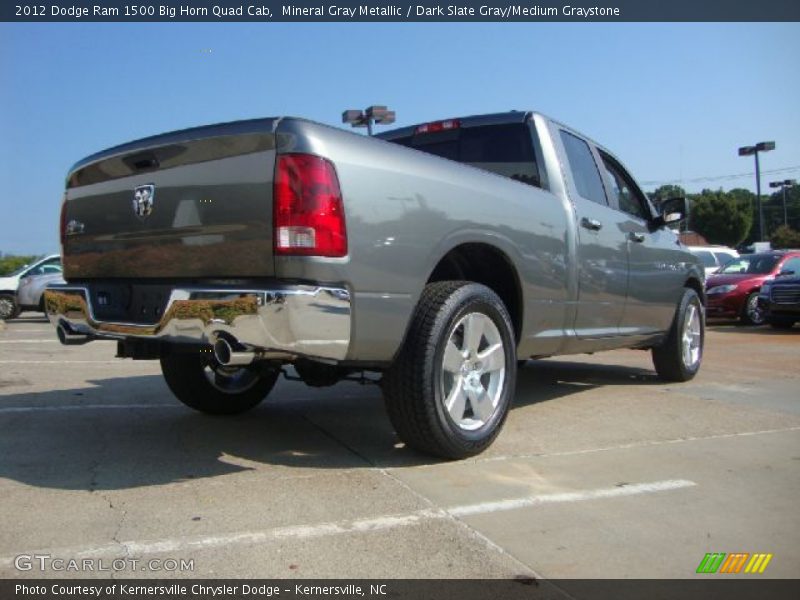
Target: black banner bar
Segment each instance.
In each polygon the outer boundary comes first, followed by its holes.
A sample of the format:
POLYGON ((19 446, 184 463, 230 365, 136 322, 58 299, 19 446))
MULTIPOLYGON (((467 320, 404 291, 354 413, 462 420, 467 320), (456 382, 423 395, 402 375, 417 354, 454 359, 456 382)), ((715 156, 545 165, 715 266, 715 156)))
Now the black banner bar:
POLYGON ((0 580, 0 598, 7 600, 87 600, 148 600, 156 599, 195 600, 241 600, 281 598, 295 600, 303 598, 318 600, 406 599, 423 600, 533 600, 565 599, 584 600, 624 600, 628 599, 667 600, 784 600, 800 598, 800 580, 774 580, 749 577, 734 577, 723 579, 711 577, 691 580, 539 580, 523 577, 511 580, 254 580, 110 580, 92 579, 0 580))
POLYGON ((258 1, 198 0, 54 0, 35 2, 17 0, 0 5, 0 21, 15 22, 649 22, 666 21, 673 22, 722 21, 735 22, 800 21, 800 3, 796 0, 620 0, 564 0, 557 2, 546 0, 525 1, 471 0, 450 3, 427 0, 404 1, 384 0, 262 0, 258 1))

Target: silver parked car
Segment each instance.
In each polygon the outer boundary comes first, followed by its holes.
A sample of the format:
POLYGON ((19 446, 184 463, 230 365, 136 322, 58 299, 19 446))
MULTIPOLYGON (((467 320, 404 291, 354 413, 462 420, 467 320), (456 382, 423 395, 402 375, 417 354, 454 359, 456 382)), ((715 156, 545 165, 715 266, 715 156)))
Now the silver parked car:
POLYGON ((40 266, 41 271, 36 274, 27 275, 20 282, 17 294, 17 303, 21 312, 27 310, 45 313, 43 292, 50 284, 65 284, 60 265, 49 264, 40 266))
POLYGON ((20 307, 16 297, 21 280, 27 276, 48 273, 61 272, 61 256, 58 254, 53 254, 45 257, 30 265, 25 265, 7 276, 0 277, 0 319, 10 319, 16 317, 20 311, 20 307))

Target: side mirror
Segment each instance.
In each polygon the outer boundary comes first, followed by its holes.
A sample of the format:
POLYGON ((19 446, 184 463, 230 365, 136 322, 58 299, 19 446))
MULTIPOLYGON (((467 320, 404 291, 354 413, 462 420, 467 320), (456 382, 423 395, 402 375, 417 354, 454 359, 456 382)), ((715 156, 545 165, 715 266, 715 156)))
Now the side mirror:
POLYGON ((688 214, 687 198, 679 197, 668 199, 662 202, 660 207, 661 213, 654 221, 655 227, 660 227, 674 223, 680 222, 686 218, 688 214))

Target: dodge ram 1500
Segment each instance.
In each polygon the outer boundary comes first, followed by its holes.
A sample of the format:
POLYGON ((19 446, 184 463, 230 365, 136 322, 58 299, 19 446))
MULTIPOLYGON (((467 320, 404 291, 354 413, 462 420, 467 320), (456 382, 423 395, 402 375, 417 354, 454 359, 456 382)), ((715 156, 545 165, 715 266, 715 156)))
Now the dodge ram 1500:
POLYGON ((518 360, 621 348, 650 349, 658 376, 672 382, 693 378, 701 363, 704 335, 703 269, 667 225, 684 217, 684 199, 670 199, 657 210, 614 154, 574 130, 539 113, 517 111, 424 123, 369 137, 297 118, 268 118, 201 127, 151 137, 102 151, 77 163, 69 172, 60 216, 65 285, 46 292, 46 310, 63 344, 114 338, 121 358, 159 360, 168 387, 187 406, 211 414, 236 414, 254 407, 271 391, 283 366, 289 363, 307 385, 326 386, 362 371, 379 373, 387 410, 397 434, 408 446, 444 458, 460 458, 480 453, 497 437, 513 400, 518 360))

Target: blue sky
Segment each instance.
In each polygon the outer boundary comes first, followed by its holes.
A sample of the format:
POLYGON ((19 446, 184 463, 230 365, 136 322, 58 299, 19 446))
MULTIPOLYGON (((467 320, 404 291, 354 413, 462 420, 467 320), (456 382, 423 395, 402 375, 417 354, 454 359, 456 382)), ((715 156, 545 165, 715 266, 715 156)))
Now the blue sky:
POLYGON ((596 138, 622 158, 641 182, 681 182, 691 192, 706 187, 755 187, 753 175, 704 182, 691 180, 752 172, 752 159, 738 158, 736 147, 764 140, 776 140, 777 150, 763 156, 762 170, 795 169, 764 175, 763 182, 800 175, 800 24, 378 24, 364 23, 342 24, 14 24, 0 23, 0 251, 7 253, 41 253, 58 250, 57 222, 64 177, 72 163, 96 150, 147 135, 200 124, 288 113, 339 126, 340 110, 387 103, 398 112, 398 126, 452 116, 528 108, 540 110, 596 138))

